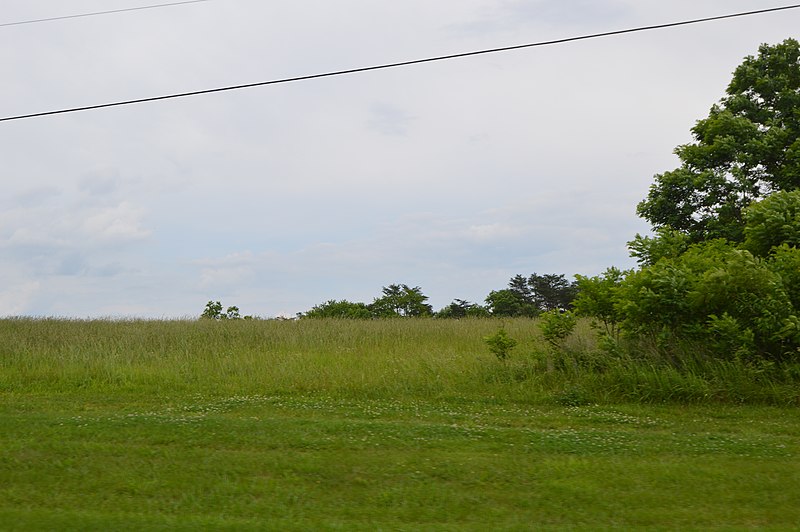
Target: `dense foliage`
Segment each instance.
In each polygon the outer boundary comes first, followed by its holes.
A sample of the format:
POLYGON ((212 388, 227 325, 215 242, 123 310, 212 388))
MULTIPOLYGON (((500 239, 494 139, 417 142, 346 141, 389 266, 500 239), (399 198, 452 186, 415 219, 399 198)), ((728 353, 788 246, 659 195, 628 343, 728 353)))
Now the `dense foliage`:
POLYGON ((366 304, 362 303, 356 303, 345 300, 338 301, 336 300, 330 300, 326 302, 315 306, 304 315, 310 318, 326 318, 349 319, 368 319, 372 317, 372 312, 366 304))
POLYGON ((578 312, 597 319, 608 346, 619 347, 620 334, 636 342, 647 341, 679 362, 688 349, 713 358, 730 359, 761 366, 777 362, 798 361, 800 349, 800 189, 800 44, 792 38, 774 46, 761 45, 758 57, 747 57, 735 72, 725 98, 692 129, 696 141, 676 149, 683 165, 676 170, 658 175, 647 199, 639 204, 638 213, 653 224, 654 236, 637 236, 628 246, 642 268, 626 273, 612 268, 598 277, 578 277, 579 294, 575 306, 578 312))
POLYGON ((745 210, 744 247, 756 255, 764 257, 768 256, 773 249, 782 245, 796 247, 800 242, 800 190, 777 192, 758 202, 752 204, 745 210))

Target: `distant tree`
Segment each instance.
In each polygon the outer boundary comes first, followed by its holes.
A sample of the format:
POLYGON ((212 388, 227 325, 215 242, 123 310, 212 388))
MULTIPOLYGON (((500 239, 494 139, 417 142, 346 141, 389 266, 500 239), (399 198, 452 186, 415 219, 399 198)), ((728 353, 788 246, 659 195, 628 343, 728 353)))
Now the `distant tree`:
POLYGON ((567 310, 577 295, 578 288, 576 284, 567 280, 563 274, 550 274, 540 275, 535 273, 527 277, 518 274, 511 278, 507 289, 490 292, 486 299, 487 306, 491 314, 495 316, 506 316, 510 317, 521 316, 533 317, 542 312, 553 310, 567 310))
POLYGON ((449 305, 443 308, 435 314, 435 317, 440 318, 453 318, 476 317, 484 317, 489 315, 489 312, 487 308, 477 304, 464 300, 456 299, 449 305))
POLYGON ((522 275, 518 274, 509 280, 508 289, 516 294, 519 300, 524 303, 530 305, 535 305, 535 295, 529 283, 529 279, 522 275))
MULTIPOLYGON (((224 320, 235 320, 242 319, 239 308, 236 306, 229 306, 223 314, 223 305, 218 301, 209 301, 200 317, 201 319, 224 320)), ((244 319, 252 319, 252 316, 245 316, 244 319)))
POLYGON ((394 284, 382 288, 383 295, 375 300, 368 307, 375 317, 420 317, 432 315, 432 309, 431 305, 427 304, 428 297, 423 294, 419 286, 411 288, 407 285, 403 284, 394 284))
POLYGON ((800 188, 800 50, 800 44, 795 39, 788 39, 774 46, 762 45, 757 57, 748 56, 736 70, 723 99, 712 107, 708 117, 697 122, 692 131, 695 142, 679 146, 675 151, 682 163, 679 168, 656 176, 647 198, 638 205, 637 212, 656 228, 668 228, 685 233, 693 243, 720 237, 739 243, 744 239, 743 212, 749 204, 773 192, 800 188))
POLYGON ((218 301, 209 301, 206 306, 201 316, 202 319, 210 319, 217 320, 221 319, 222 315, 222 304, 218 301))
POLYGON ((573 282, 568 281, 563 274, 549 274, 539 275, 534 273, 527 280, 528 285, 533 298, 533 303, 540 311, 545 312, 555 310, 565 310, 569 309, 578 292, 578 286, 573 282))
POLYGON ((372 313, 366 304, 359 302, 352 302, 345 300, 338 301, 336 300, 330 300, 326 302, 315 306, 302 316, 306 318, 328 318, 351 319, 368 319, 372 317, 372 313))
POLYGON ((511 289, 502 289, 504 290, 491 291, 485 300, 488 310, 492 316, 509 317, 532 317, 537 315, 538 311, 532 303, 528 302, 521 296, 519 292, 511 289))

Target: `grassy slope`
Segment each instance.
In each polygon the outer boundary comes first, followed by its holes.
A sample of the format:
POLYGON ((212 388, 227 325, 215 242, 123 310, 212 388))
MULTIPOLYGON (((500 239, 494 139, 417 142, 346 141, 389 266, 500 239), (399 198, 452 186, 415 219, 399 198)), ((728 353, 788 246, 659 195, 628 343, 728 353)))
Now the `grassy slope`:
MULTIPOLYGON (((648 528, 790 528, 800 521, 800 414, 797 409, 760 406, 552 405, 552 382, 523 375, 531 366, 510 369, 489 357, 480 337, 496 330, 494 322, 241 323, 0 321, 0 529, 376 529, 407 529, 648 528)), ((530 321, 507 322, 508 333, 535 347, 530 321)))

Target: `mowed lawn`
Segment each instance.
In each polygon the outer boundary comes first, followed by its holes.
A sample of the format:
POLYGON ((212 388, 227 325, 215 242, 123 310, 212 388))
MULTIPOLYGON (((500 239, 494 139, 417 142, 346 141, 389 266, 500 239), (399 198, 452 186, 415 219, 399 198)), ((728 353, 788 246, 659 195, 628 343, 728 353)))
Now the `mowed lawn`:
MULTIPOLYGON (((120 331, 112 325, 71 337, 70 326, 49 329, 38 324, 6 324, 0 394, 0 530, 305 530, 756 529, 790 530, 800 523, 800 417, 798 408, 769 406, 594 404, 563 406, 504 391, 497 383, 458 384, 471 375, 450 350, 426 360, 428 384, 411 385, 408 361, 396 379, 378 378, 366 362, 351 376, 366 372, 357 388, 340 385, 309 389, 314 375, 303 375, 302 386, 282 386, 253 375, 261 390, 233 390, 247 376, 236 372, 237 345, 217 372, 205 380, 190 363, 196 341, 208 347, 208 337, 166 341, 160 354, 146 340, 125 339, 126 349, 113 349, 108 339, 120 331), (435 393, 436 373, 447 372, 449 364, 468 375, 452 380, 444 393, 435 393), (45 338, 31 339, 24 352, 11 345, 39 325, 45 338), (165 366, 162 386, 152 364, 164 358, 167 365, 185 365, 174 375, 165 366), (167 357, 174 342, 180 354, 167 357), (85 366, 84 381, 79 380, 81 363, 85 366)), ((392 353, 417 350, 391 336, 392 353)), ((314 372, 317 365, 295 363, 295 372, 314 372)), ((247 371, 254 371, 252 352, 241 355, 247 371)), ((266 349, 263 366, 281 366, 266 349)), ((289 370, 281 365, 282 378, 292 379, 289 370)), ((181 325, 196 333, 198 325, 181 325)))

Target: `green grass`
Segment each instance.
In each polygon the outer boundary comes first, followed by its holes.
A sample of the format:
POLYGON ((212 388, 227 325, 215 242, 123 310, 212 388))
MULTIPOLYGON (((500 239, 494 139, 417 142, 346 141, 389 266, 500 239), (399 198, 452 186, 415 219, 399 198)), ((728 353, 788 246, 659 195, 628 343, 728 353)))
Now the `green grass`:
POLYGON ((744 402, 713 391, 742 376, 729 368, 709 377, 694 375, 708 395, 676 394, 671 400, 658 390, 690 384, 690 374, 621 363, 593 373, 577 358, 599 356, 586 329, 572 339, 555 371, 549 373, 539 338, 530 320, 507 320, 505 329, 521 342, 505 364, 495 359, 481 339, 498 329, 492 320, 407 320, 364 322, 132 322, 43 320, 0 320, 0 530, 279 530, 678 529, 794 529, 800 521, 800 410, 785 406, 790 383, 775 385, 777 392, 743 391, 744 402), (658 397, 651 405, 620 400, 625 389, 658 397), (603 392, 601 385, 615 382, 619 389, 603 392))

